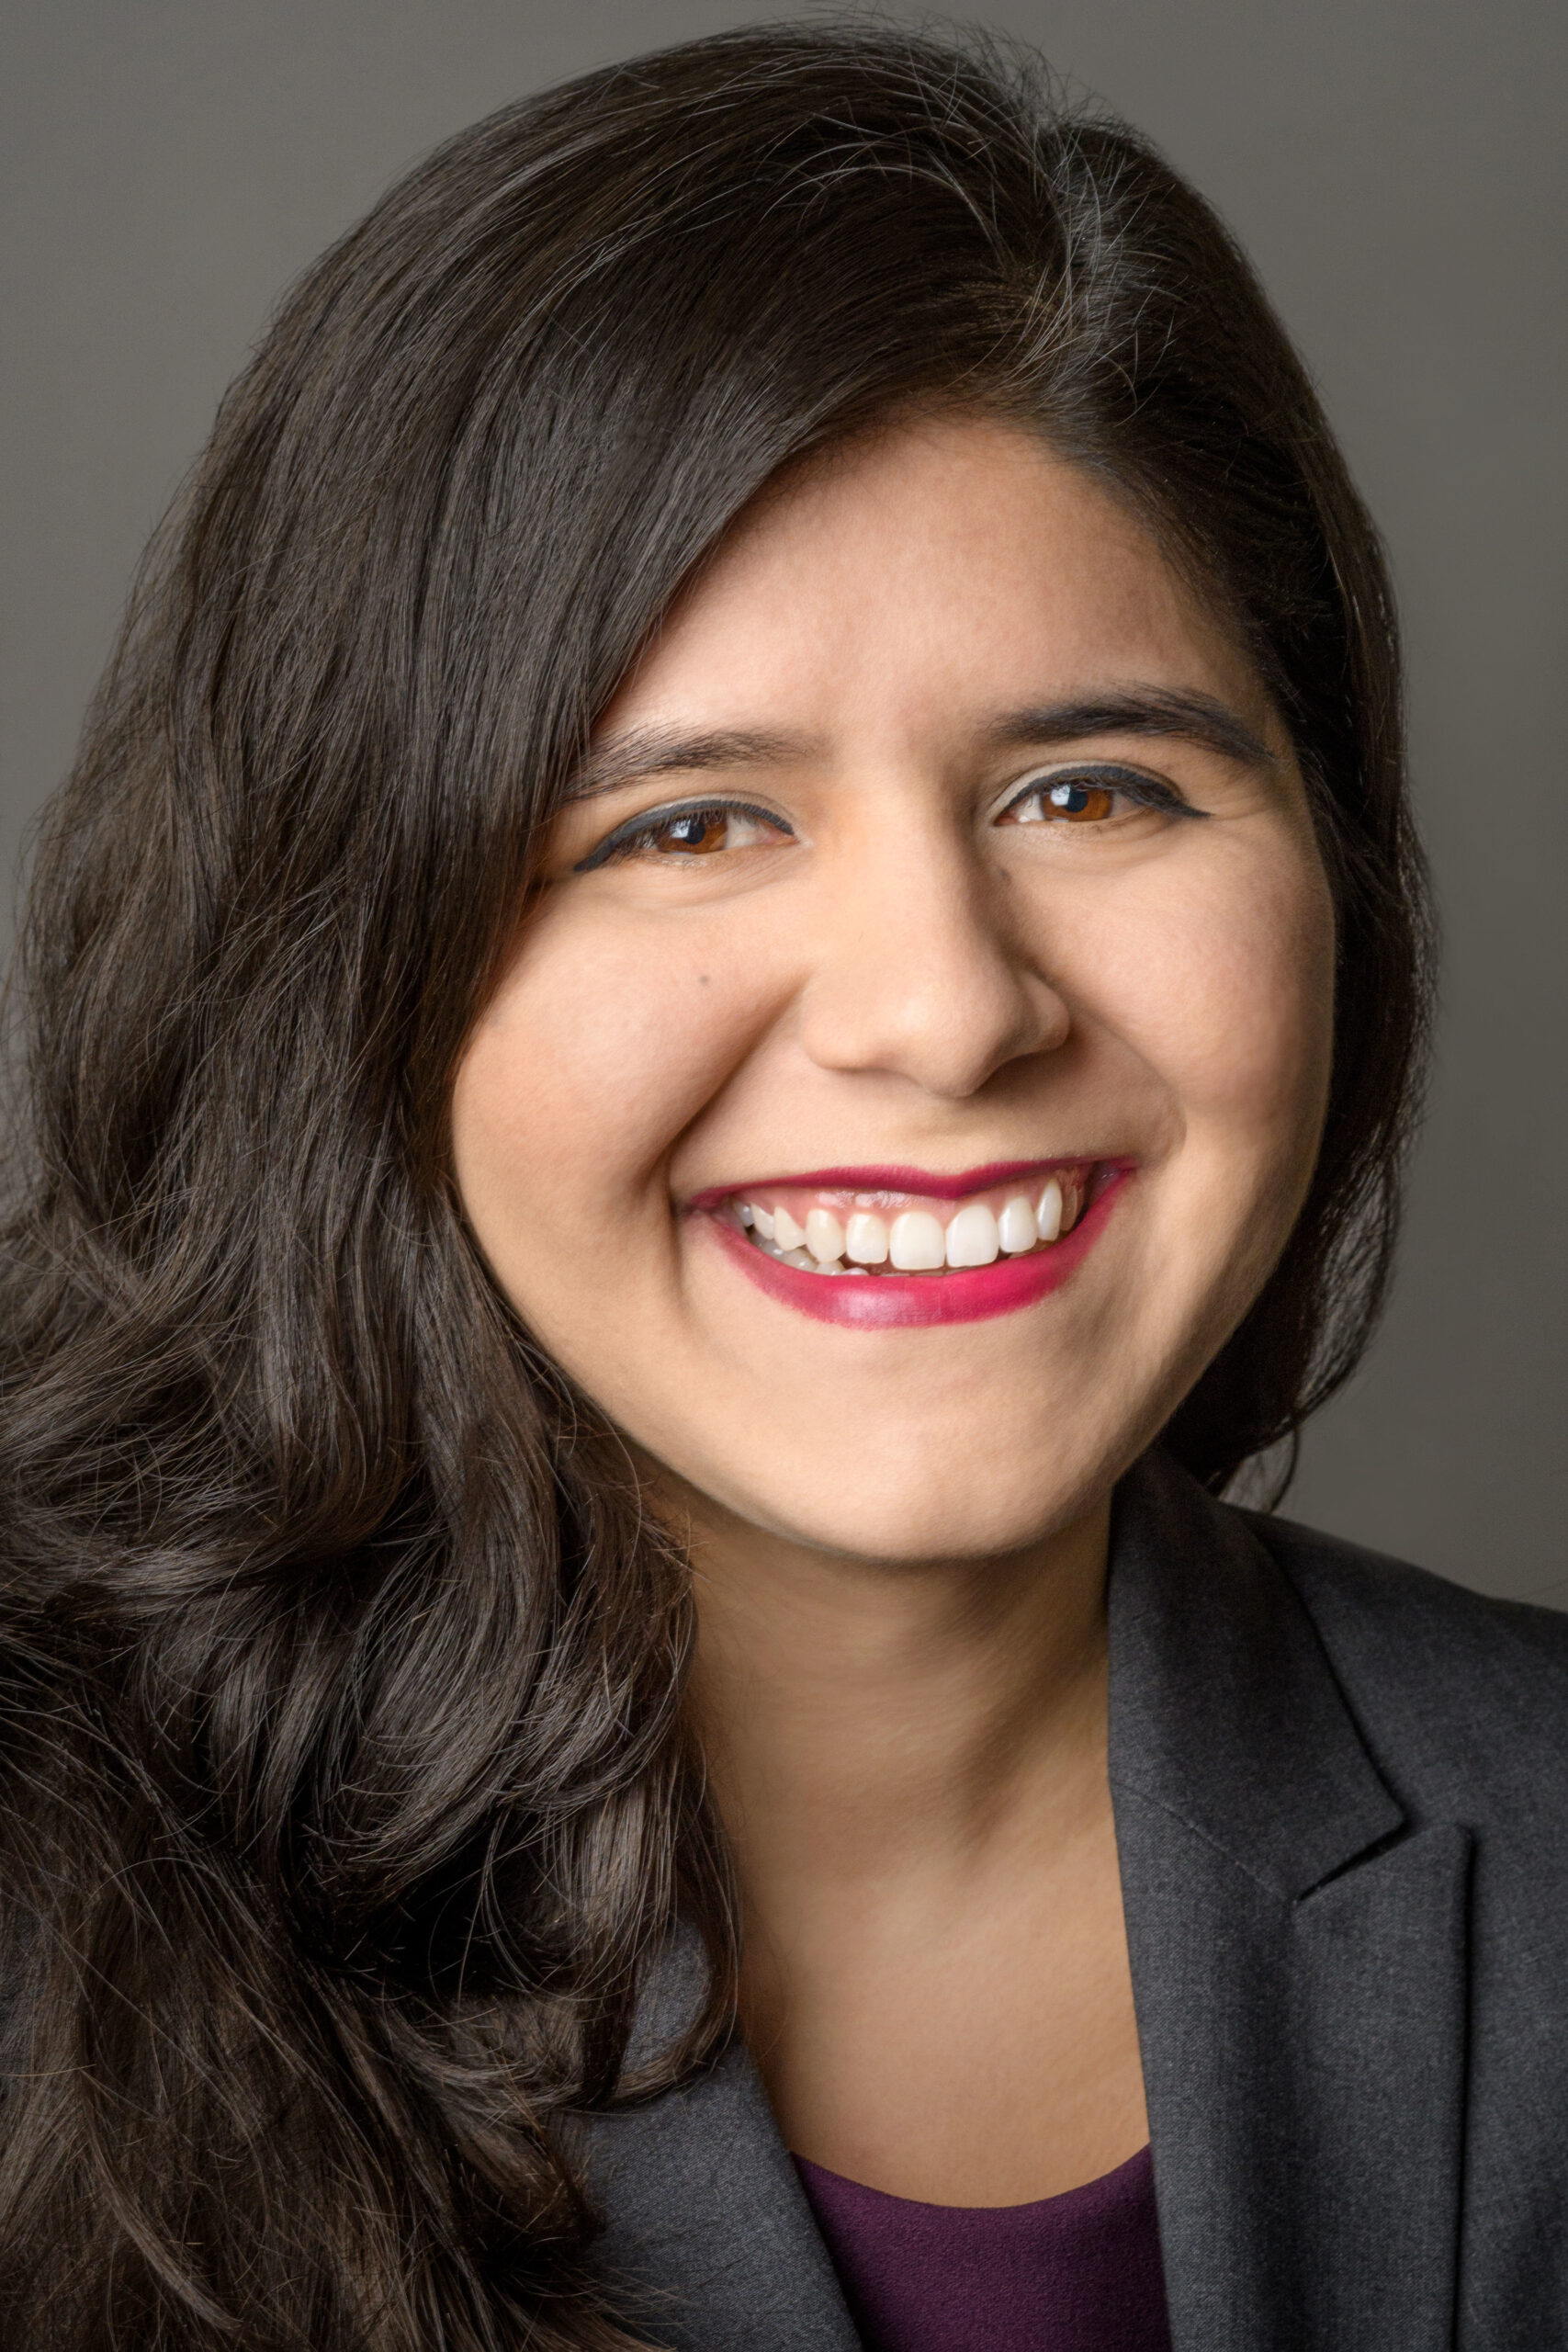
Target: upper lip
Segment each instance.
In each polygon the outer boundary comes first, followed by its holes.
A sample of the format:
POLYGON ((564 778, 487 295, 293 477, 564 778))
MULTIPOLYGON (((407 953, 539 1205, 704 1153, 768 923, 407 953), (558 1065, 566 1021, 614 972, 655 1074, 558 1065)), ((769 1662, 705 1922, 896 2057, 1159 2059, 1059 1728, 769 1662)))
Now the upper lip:
POLYGON ((782 1189, 913 1194, 952 1201, 1016 1180, 1027 1179, 1058 1167, 1095 1165, 1103 1155, 1057 1154, 1028 1159, 995 1162, 955 1172, 932 1171, 908 1166, 839 1166, 709 1187, 694 1195, 689 1204, 694 1211, 712 1208, 750 1191, 782 1189))

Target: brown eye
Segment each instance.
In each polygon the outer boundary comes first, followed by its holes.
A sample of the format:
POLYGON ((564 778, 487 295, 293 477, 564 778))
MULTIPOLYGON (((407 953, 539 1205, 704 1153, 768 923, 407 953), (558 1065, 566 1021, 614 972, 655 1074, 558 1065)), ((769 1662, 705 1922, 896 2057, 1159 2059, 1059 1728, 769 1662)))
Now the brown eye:
POLYGON ((1112 813, 1115 797, 1113 788, 1101 785, 1073 781, 1055 784, 1043 794, 1047 817, 1060 819, 1072 822, 1087 822, 1101 820, 1112 813))
POLYGON ((750 849, 787 845, 796 839, 787 820, 771 811, 747 804, 734 803, 680 808, 632 820, 615 831, 572 869, 587 874, 611 865, 649 858, 666 858, 675 863, 750 849))
POLYGON ((725 810, 700 810, 682 814, 668 820, 655 837, 654 845, 659 854, 711 854, 727 847, 730 825, 729 813, 725 810))
POLYGON ((1041 822, 1099 823, 1113 816, 1119 790, 1113 786, 1080 777, 1041 782, 1027 790, 1005 810, 999 821, 1024 824, 1041 822))

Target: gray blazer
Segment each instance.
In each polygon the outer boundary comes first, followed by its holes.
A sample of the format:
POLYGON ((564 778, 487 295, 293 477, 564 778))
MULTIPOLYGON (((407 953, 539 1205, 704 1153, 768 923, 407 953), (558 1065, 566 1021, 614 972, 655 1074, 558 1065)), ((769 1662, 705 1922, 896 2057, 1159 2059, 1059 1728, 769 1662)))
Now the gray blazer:
MULTIPOLYGON (((1111 1781, 1175 2352, 1568 2352, 1568 1615, 1493 1601, 1328 1538, 1216 1503, 1157 1454, 1119 1488, 1110 1586, 1111 1781)), ((608 2217, 599 2260, 656 2340, 684 2352, 856 2352, 857 2336, 753 2068, 739 2049, 693 2089, 591 2127, 590 2165, 608 2217)))

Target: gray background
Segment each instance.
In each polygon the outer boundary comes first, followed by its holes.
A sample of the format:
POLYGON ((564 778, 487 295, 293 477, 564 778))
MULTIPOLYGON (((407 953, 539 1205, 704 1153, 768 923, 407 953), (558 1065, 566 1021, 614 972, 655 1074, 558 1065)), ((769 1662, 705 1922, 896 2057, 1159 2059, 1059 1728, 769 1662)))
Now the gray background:
MULTIPOLYGON (((1065 73, 1149 130, 1239 231, 1307 357, 1391 547, 1407 624, 1416 778, 1448 930, 1442 1048, 1393 1310, 1363 1375, 1311 1430, 1292 1510, 1488 1589, 1568 1605, 1568 1444, 1563 1414, 1565 1051, 1564 594, 1568 544, 1563 289, 1568 14, 1561 0, 993 0, 947 11, 1027 36, 1065 73)), ((3 677, 0 858, 14 872, 29 818, 62 774, 141 541, 204 436, 216 401, 284 284, 429 143, 516 94, 614 57, 784 9, 672 0, 9 0, 0 54, 6 187, 3 677)))

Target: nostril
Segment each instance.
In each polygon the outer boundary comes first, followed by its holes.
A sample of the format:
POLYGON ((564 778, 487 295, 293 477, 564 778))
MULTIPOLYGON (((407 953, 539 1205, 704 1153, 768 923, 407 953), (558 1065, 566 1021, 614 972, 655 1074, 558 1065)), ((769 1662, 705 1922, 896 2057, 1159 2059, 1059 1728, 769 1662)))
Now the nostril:
POLYGON ((941 1100, 968 1100, 1007 1064, 1063 1046, 1071 1028, 1066 1002, 1046 980, 996 945, 966 931, 951 955, 932 953, 931 927, 911 909, 880 918, 869 907, 861 911, 855 950, 841 960, 825 962, 810 978, 801 1001, 800 1043, 818 1068, 843 1072, 897 1074, 941 1100))

